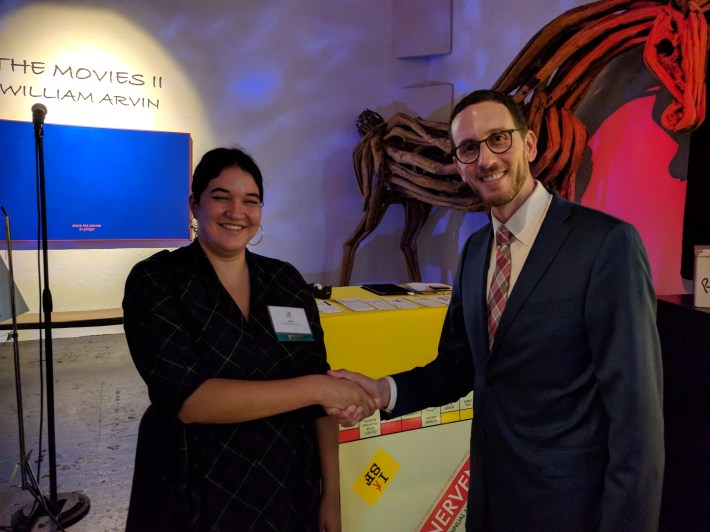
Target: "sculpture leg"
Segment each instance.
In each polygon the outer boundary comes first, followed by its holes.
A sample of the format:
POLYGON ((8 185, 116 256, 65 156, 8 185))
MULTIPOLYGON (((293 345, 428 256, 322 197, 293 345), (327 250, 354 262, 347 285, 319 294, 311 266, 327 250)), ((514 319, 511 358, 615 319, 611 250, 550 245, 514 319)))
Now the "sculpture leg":
POLYGON ((349 283, 354 263, 355 253, 360 244, 380 223, 389 206, 389 203, 381 199, 382 194, 373 194, 374 201, 370 201, 357 227, 348 238, 343 245, 343 257, 341 267, 340 281, 339 282, 340 286, 347 286, 349 283))
POLYGON ((416 200, 407 200, 403 203, 405 218, 405 225, 400 243, 400 247, 405 257, 410 282, 421 282, 421 273, 419 268, 417 252, 417 239, 431 212, 432 206, 416 200))

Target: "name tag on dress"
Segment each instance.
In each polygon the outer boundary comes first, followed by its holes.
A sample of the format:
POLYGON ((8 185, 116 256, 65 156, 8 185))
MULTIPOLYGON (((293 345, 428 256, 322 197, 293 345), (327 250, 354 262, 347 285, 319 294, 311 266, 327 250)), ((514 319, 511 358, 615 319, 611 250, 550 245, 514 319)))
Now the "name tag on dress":
POLYGON ((304 308, 290 307, 267 306, 278 341, 315 341, 304 308))

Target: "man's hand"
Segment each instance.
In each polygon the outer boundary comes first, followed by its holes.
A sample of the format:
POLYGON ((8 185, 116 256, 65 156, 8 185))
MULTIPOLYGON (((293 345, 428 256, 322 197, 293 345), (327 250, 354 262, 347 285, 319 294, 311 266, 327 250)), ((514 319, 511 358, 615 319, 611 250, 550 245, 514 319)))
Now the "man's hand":
MULTIPOLYGON (((373 379, 359 373, 341 369, 328 371, 328 375, 341 379, 346 379, 355 383, 365 390, 372 400, 374 404, 374 409, 380 409, 385 407, 389 404, 390 396, 390 386, 388 381, 384 378, 378 379, 373 379)), ((339 423, 344 426, 352 426, 371 414, 369 414, 361 408, 355 405, 351 405, 344 408, 325 408, 328 414, 337 418, 339 423)))
POLYGON ((319 402, 324 409, 329 415, 338 417, 338 412, 347 412, 347 414, 343 414, 344 418, 357 420, 353 424, 366 417, 372 415, 377 408, 376 404, 370 393, 354 381, 329 375, 318 375, 320 385, 319 392, 320 397, 319 402))

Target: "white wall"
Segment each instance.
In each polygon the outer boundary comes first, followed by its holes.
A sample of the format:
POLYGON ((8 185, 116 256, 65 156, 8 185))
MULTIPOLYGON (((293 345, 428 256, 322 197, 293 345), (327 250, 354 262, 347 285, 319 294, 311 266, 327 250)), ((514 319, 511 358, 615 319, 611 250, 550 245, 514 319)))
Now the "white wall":
MULTIPOLYGON (((114 83, 58 79, 45 73, 37 75, 9 68, 7 61, 0 61, 0 83, 146 96, 160 99, 160 109, 128 108, 0 93, 0 119, 31 121, 30 106, 40 101, 48 107, 47 123, 186 132, 192 135, 194 165, 205 151, 219 145, 240 144, 253 154, 265 174, 264 240, 254 251, 291 261, 310 282, 338 283, 342 245, 361 217, 361 200, 352 169, 352 151, 359 138, 354 124, 359 113, 368 107, 388 117, 396 110, 416 111, 397 99, 402 87, 425 82, 453 83, 455 100, 474 88, 489 87, 530 38, 548 21, 587 0, 509 0, 498 2, 453 0, 453 53, 429 58, 395 59, 393 52, 394 0, 265 0, 261 1, 111 0, 38 2, 15 0, 0 5, 0 57, 31 61, 119 71, 162 77, 162 87, 130 87, 114 83)), ((134 247, 127 249, 104 243, 102 250, 53 245, 49 255, 51 287, 56 311, 120 307, 125 277, 133 263, 155 252, 155 248, 134 247)), ((426 281, 450 281, 459 250, 467 235, 484 222, 482 215, 435 209, 419 240, 421 268, 426 281)), ((403 222, 401 208, 393 206, 376 232, 363 243, 357 254, 351 283, 406 280, 406 268, 398 247, 403 222)), ((31 309, 37 309, 36 251, 16 250, 13 256, 17 284, 31 309)), ((57 335, 95 333, 90 330, 57 331, 57 335)))

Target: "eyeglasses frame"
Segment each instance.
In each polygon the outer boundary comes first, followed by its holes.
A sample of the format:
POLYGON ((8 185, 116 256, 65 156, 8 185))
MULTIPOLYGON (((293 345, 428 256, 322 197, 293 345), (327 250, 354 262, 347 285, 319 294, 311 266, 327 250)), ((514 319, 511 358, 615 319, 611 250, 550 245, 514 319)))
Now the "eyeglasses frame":
POLYGON ((511 149, 513 143, 512 140, 512 133, 518 131, 522 130, 518 128, 496 131, 492 133, 487 137, 479 141, 469 140, 464 141, 453 149, 453 155, 461 164, 473 164, 479 159, 481 152, 481 144, 485 143, 489 150, 493 153, 499 155, 505 153, 511 149), (457 154, 458 149, 466 143, 474 143, 478 145, 478 154, 475 159, 468 161, 463 161, 457 154), (510 135, 511 139, 510 145, 502 151, 497 151, 490 146, 487 142, 494 136, 501 133, 505 133, 510 135))

